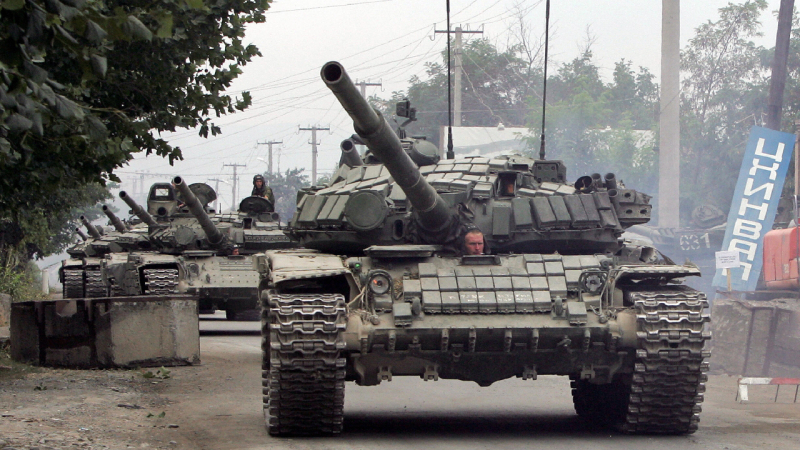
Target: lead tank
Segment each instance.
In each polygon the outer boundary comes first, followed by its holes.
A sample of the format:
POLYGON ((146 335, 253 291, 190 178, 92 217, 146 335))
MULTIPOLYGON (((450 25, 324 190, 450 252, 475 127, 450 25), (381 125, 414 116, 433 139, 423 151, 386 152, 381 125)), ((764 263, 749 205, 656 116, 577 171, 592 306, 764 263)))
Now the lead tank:
POLYGON ((400 139, 380 114, 368 105, 338 62, 325 64, 320 75, 354 121, 356 135, 369 149, 361 163, 350 157, 353 167, 343 166, 328 186, 308 189, 300 199, 290 231, 305 249, 265 252, 267 272, 261 290, 264 408, 267 427, 272 435, 336 434, 342 431, 345 381, 368 387, 400 376, 473 381, 484 387, 512 376, 534 381, 540 374, 569 376, 575 410, 580 417, 631 433, 689 434, 697 429, 707 370, 704 327, 708 320, 706 295, 680 284, 683 277, 700 275, 696 266, 675 264, 651 247, 628 243, 621 237, 626 227, 647 222, 651 209, 648 195, 626 188, 611 175, 588 175, 568 184, 564 163, 513 156, 440 160, 423 139, 400 139), (464 255, 464 235, 477 229, 483 233, 486 254, 464 255))

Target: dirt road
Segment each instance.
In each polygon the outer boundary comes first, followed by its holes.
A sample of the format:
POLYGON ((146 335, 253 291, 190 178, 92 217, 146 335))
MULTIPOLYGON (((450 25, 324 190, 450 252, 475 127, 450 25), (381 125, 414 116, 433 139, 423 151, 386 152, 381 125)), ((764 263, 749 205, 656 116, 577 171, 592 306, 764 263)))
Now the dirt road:
POLYGON ((145 378, 140 371, 80 371, 48 370, 27 374, 15 369, 0 369, 0 449, 114 449, 137 448, 164 449, 410 449, 508 449, 533 448, 562 449, 583 448, 625 450, 690 448, 703 449, 758 449, 793 448, 800 440, 800 403, 792 403, 795 389, 784 387, 777 403, 773 403, 775 387, 752 387, 748 405, 735 402, 736 378, 711 375, 699 432, 689 436, 627 436, 587 426, 578 419, 572 408, 567 379, 556 377, 542 377, 535 381, 507 380, 482 389, 473 383, 453 381, 424 382, 415 378, 399 378, 376 387, 347 386, 344 434, 338 438, 270 439, 264 428, 261 410, 260 351, 256 323, 205 320, 201 322, 201 366, 170 368, 168 375, 150 370, 155 377, 145 378), (10 372, 23 376, 13 380, 10 372))

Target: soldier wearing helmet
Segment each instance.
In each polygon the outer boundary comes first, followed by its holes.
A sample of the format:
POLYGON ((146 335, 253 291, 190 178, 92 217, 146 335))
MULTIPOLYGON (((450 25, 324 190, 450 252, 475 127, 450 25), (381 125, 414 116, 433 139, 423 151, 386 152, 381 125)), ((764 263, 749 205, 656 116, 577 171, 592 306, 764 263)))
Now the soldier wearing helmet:
POLYGON ((275 202, 274 195, 272 189, 266 185, 265 180, 263 176, 258 174, 253 177, 253 184, 254 186, 250 196, 255 196, 265 198, 274 206, 275 202))

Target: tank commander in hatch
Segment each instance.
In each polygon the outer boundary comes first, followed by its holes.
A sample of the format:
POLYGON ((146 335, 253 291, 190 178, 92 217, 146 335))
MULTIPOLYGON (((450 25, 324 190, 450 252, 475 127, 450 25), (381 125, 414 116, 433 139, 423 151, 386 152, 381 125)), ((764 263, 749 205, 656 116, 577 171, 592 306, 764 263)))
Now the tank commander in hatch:
POLYGON ((265 180, 263 176, 258 174, 253 177, 253 184, 254 186, 250 196, 255 196, 265 198, 274 206, 275 202, 274 195, 272 189, 268 186, 266 186, 265 180))
POLYGON ((466 255, 484 255, 484 246, 485 246, 483 233, 479 229, 475 228, 470 230, 465 234, 464 239, 464 244, 466 252, 466 255))

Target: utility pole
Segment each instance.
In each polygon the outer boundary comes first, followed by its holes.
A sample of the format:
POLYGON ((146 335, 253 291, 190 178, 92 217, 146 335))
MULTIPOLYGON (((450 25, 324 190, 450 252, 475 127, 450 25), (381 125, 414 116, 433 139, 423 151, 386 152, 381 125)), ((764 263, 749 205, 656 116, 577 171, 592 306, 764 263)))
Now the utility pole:
POLYGON ((778 21, 778 28, 776 38, 775 54, 771 69, 772 73, 767 110, 767 128, 780 131, 781 121, 781 114, 785 85, 787 74, 787 65, 792 24, 792 18, 794 7, 794 0, 781 0, 778 21))
POLYGON ((237 171, 238 167, 247 167, 243 164, 232 163, 234 164, 223 164, 223 167, 233 167, 233 174, 232 197, 232 207, 235 208, 237 204, 236 202, 237 198, 238 178, 237 171))
POLYGON ((216 200, 216 206, 215 211, 218 213, 222 212, 220 210, 219 184, 221 180, 217 178, 210 178, 209 181, 215 181, 215 192, 217 197, 216 200))
POLYGON ((678 228, 680 224, 679 214, 680 208, 680 133, 679 116, 680 82, 679 74, 680 64, 680 0, 662 0, 661 88, 660 109, 659 176, 658 193, 658 226, 664 228, 678 228))
POLYGON ((475 34, 483 34, 483 30, 474 30, 476 31, 463 30, 459 25, 454 31, 444 30, 435 30, 434 33, 447 33, 449 38, 450 32, 455 34, 454 46, 455 60, 454 77, 454 103, 453 122, 454 126, 461 126, 462 116, 462 98, 461 75, 463 71, 462 48, 462 33, 475 34))
POLYGON ((361 81, 362 82, 358 82, 354 83, 356 85, 360 87, 360 91, 362 96, 366 99, 366 87, 369 86, 381 86, 382 88, 382 83, 373 83, 361 81))
POLYGON ((312 126, 314 127, 299 128, 299 131, 312 131, 312 138, 309 142, 312 146, 312 186, 316 185, 317 163, 317 147, 318 143, 316 137, 316 131, 326 131, 331 129, 329 127, 323 128, 316 126, 312 126))
POLYGON ((273 172, 272 169, 272 159, 273 161, 272 155, 273 157, 272 148, 273 144, 281 144, 284 142, 280 141, 269 141, 267 142, 257 142, 257 145, 268 145, 268 174, 271 176, 273 172))

